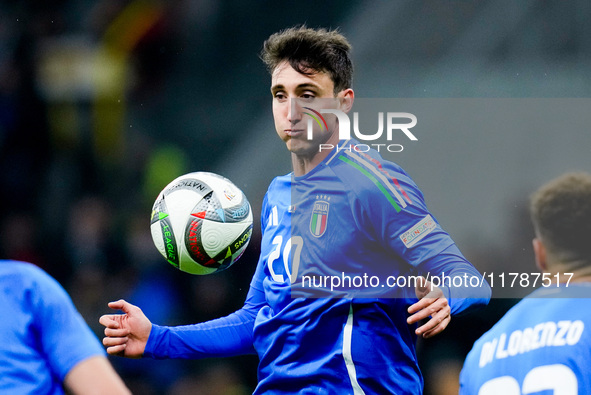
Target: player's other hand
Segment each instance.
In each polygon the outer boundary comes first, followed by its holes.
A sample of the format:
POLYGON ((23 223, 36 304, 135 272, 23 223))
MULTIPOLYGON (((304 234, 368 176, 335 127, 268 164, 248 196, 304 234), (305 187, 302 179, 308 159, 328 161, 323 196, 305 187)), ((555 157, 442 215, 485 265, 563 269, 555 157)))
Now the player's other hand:
POLYGON ((120 314, 104 315, 100 317, 99 323, 106 327, 104 331, 103 345, 107 347, 107 353, 111 355, 117 355, 132 358, 142 358, 151 329, 152 325, 148 318, 144 314, 140 308, 123 300, 119 300, 108 304, 110 308, 123 311, 124 314, 120 314))
POLYGON ((407 324, 412 324, 431 317, 427 322, 420 326, 415 331, 416 335, 428 338, 438 334, 446 328, 451 319, 451 310, 448 301, 443 292, 439 287, 433 287, 431 283, 421 276, 415 288, 415 293, 419 301, 408 308, 410 315, 407 320, 407 324))

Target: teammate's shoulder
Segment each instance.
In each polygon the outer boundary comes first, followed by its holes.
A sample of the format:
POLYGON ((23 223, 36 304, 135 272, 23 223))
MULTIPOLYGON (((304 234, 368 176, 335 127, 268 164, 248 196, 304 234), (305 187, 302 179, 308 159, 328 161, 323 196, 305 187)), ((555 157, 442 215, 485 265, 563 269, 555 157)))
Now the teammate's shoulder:
POLYGON ((587 289, 583 289, 580 287, 556 287, 540 288, 534 291, 509 308, 503 316, 481 337, 480 341, 486 341, 497 336, 502 333, 512 332, 517 329, 524 329, 548 321, 556 321, 572 319, 573 315, 579 314, 582 319, 587 319, 588 315, 582 312, 591 310, 591 304, 588 303, 589 292, 591 292, 591 284, 588 284, 587 289))
POLYGON ((551 299, 553 304, 561 303, 564 304, 579 304, 583 305, 587 308, 591 309, 591 304, 587 302, 591 295, 591 282, 570 282, 561 286, 554 285, 547 287, 542 287, 528 295, 528 299, 534 299, 544 300, 551 299))
POLYGON ((0 280, 4 287, 8 287, 14 291, 24 294, 31 290, 35 294, 39 293, 50 294, 59 293, 63 288, 57 280, 40 267, 32 263, 12 260, 4 260, 0 262, 0 280))
POLYGON ((46 278, 50 276, 41 268, 33 263, 21 261, 13 260, 0 260, 0 274, 3 276, 10 276, 13 278, 19 277, 30 278, 46 278))

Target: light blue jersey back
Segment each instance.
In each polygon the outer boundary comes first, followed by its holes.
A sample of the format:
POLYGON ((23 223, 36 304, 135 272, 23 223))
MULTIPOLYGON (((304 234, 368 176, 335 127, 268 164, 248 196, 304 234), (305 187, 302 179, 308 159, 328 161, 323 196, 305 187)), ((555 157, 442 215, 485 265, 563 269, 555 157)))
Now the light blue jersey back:
POLYGON ((534 394, 553 394, 570 395, 591 393, 591 299, 591 284, 571 284, 567 287, 563 284, 559 287, 544 288, 537 290, 514 306, 496 325, 476 342, 467 357, 460 378, 461 394, 474 394, 485 395, 500 394, 505 395, 534 394))
POLYGON ((0 394, 64 394, 64 389, 62 383, 69 371, 78 363, 89 357, 106 355, 103 347, 75 308, 70 298, 59 283, 38 267, 28 263, 14 261, 0 260, 0 311, 3 321, 0 326, 0 394))

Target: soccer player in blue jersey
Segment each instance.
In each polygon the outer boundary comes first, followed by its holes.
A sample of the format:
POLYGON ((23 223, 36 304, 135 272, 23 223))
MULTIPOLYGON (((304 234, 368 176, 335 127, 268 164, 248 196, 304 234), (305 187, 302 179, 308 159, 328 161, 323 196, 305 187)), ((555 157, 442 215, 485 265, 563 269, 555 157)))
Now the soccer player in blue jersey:
POLYGON ((398 165, 383 160, 377 151, 361 152, 347 148, 358 142, 339 140, 337 117, 326 116, 324 128, 316 128, 309 140, 306 130, 308 116, 304 107, 316 110, 326 106, 348 112, 354 98, 349 42, 336 31, 296 27, 273 35, 265 42, 262 57, 271 74, 271 88, 275 129, 292 157, 293 173, 273 179, 263 202, 261 254, 244 307, 227 317, 189 326, 165 327, 152 324, 137 307, 121 300, 110 304, 111 308, 123 310, 124 315, 105 315, 99 319, 106 328, 103 342, 109 353, 131 357, 174 358, 198 358, 257 353, 260 359, 256 394, 421 394, 423 385, 415 349, 416 336, 430 337, 443 331, 450 321, 451 315, 488 302, 491 290, 485 282, 475 288, 444 285, 437 287, 419 275, 445 275, 449 278, 482 277, 462 255, 452 240, 427 210, 422 194, 408 175, 398 165), (354 281, 368 277, 386 282, 385 273, 394 278, 415 278, 413 288, 396 290, 377 285, 358 287, 354 281), (343 284, 336 290, 324 285, 315 290, 304 280, 318 277, 353 281, 353 285, 343 284), (320 145, 338 147, 346 149, 321 150, 320 145))
POLYGON ((71 394, 129 394, 128 389, 107 360, 104 350, 96 337, 75 308, 70 298, 60 284, 38 267, 30 263, 0 259, 0 311, 2 318, 0 325, 0 394, 64 394, 66 391, 71 394))
POLYGON ((570 395, 591 393, 591 291, 591 173, 568 173, 549 182, 531 196, 530 210, 536 236, 533 243, 536 264, 542 273, 542 286, 515 305, 506 315, 476 342, 466 359, 460 377, 460 394, 511 395, 537 393, 570 395))

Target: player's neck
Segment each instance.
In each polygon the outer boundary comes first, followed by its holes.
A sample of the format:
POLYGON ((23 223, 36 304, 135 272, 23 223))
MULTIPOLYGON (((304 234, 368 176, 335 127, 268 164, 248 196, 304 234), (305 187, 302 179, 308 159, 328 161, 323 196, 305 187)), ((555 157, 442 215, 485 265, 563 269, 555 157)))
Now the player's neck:
POLYGON ((551 271, 552 276, 559 276, 553 278, 557 278, 560 283, 566 283, 591 282, 591 266, 582 263, 578 263, 574 265, 566 265, 558 266, 561 268, 558 270, 555 269, 551 271))
MULTIPOLYGON (((320 149, 316 150, 312 154, 304 155, 299 155, 295 153, 291 153, 293 172, 296 177, 303 176, 307 174, 311 171, 323 161, 333 150, 329 149, 320 149)), ((339 140, 336 134, 329 139, 325 144, 334 147, 338 146, 339 140)))
POLYGON ((311 157, 305 157, 296 155, 292 153, 292 164, 295 177, 296 176, 304 176, 312 170, 322 162, 326 157, 330 151, 319 153, 311 157))
MULTIPOLYGON (((571 281, 569 282, 574 283, 587 282, 591 282, 591 273, 587 270, 575 270, 577 271, 573 271, 573 275, 571 281)), ((563 276, 567 279, 569 277, 563 276)))

